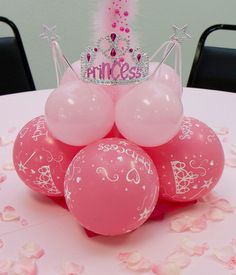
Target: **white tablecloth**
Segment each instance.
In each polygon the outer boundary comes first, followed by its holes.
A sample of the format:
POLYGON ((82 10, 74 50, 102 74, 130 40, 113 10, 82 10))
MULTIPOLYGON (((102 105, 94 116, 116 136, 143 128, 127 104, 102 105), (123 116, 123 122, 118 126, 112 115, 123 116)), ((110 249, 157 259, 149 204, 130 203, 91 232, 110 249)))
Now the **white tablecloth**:
MULTIPOLYGON (((221 247, 229 244, 232 239, 236 238, 236 213, 228 214, 223 222, 209 223, 207 229, 199 233, 174 233, 170 231, 169 222, 174 218, 172 214, 160 222, 149 222, 134 232, 125 236, 113 237, 102 237, 88 238, 75 219, 64 209, 56 205, 49 199, 33 193, 21 182, 15 171, 5 171, 2 167, 11 160, 12 144, 0 147, 0 173, 6 173, 7 180, 0 184, 0 213, 5 206, 10 205, 14 207, 21 218, 27 220, 27 224, 23 225, 19 222, 6 222, 0 221, 0 261, 7 258, 16 260, 20 249, 25 242, 32 241, 37 243, 45 250, 45 255, 37 261, 38 269, 38 274, 61 274, 61 261, 70 261, 85 266, 84 274, 102 274, 136 274, 128 269, 116 257, 121 252, 138 250, 145 258, 154 263, 159 263, 176 248, 179 242, 186 237, 199 243, 207 241, 210 248, 221 247)), ((226 151, 226 159, 228 154, 227 147, 232 143, 236 144, 236 94, 224 92, 185 88, 183 96, 184 107, 186 116, 192 116, 204 122, 214 129, 225 126, 230 131, 224 144, 226 151)), ((23 125, 33 118, 44 113, 44 105, 50 91, 36 91, 10 95, 0 97, 0 136, 14 137, 23 125)), ((215 261, 209 253, 201 257, 194 257, 190 266, 183 270, 181 274, 191 275, 208 274, 221 275, 234 273, 226 269, 224 265, 215 261)), ((224 173, 216 189, 217 193, 228 200, 236 206, 236 168, 225 167, 224 173)), ((143 274, 154 274, 151 271, 143 274)))

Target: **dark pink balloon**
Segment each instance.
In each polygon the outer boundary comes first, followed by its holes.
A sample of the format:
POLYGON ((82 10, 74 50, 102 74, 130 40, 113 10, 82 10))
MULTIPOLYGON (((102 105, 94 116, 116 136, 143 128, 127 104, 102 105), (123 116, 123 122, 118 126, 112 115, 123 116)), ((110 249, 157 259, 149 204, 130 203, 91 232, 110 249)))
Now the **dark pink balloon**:
POLYGON ((33 190, 42 194, 50 196, 63 196, 64 192, 64 177, 67 169, 72 159, 81 148, 63 144, 59 141, 54 139, 50 133, 47 127, 44 116, 40 116, 32 120, 23 127, 19 133, 15 141, 13 151, 13 159, 16 171, 24 183, 33 190))
POLYGON ((219 180, 222 174, 224 166, 224 154, 222 146, 216 134, 205 124, 197 119, 185 117, 181 126, 181 129, 175 137, 169 142, 161 146, 153 148, 147 148, 146 150, 152 158, 156 166, 160 181, 160 195, 163 199, 182 202, 193 201, 205 195, 213 189, 219 180))
POLYGON ((148 219, 155 207, 157 201, 159 190, 159 181, 155 166, 150 158, 144 150, 124 139, 114 138, 101 140, 88 146, 80 151, 73 160, 68 169, 65 179, 65 196, 68 207, 72 213, 78 220, 83 227, 96 233, 103 235, 117 235, 129 232, 139 227, 148 219))

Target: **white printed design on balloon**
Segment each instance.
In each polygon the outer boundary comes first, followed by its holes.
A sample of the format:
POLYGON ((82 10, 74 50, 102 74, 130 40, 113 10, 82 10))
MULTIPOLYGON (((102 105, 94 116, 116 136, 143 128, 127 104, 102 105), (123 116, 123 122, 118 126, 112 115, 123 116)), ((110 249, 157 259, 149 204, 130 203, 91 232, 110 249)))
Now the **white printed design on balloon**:
POLYGON ((67 182, 70 182, 75 176, 76 175, 78 174, 76 173, 81 173, 81 169, 78 163, 77 163, 79 159, 78 156, 75 161, 74 160, 73 165, 70 165, 68 169, 66 174, 67 182))
MULTIPOLYGON (((120 146, 116 144, 107 144, 99 143, 98 146, 98 151, 102 151, 106 153, 110 151, 114 151, 118 153, 119 154, 124 154, 130 157, 134 160, 135 163, 140 163, 145 166, 144 167, 148 174, 152 176, 153 172, 151 168, 151 162, 143 156, 142 156, 134 150, 120 146)), ((128 144, 124 141, 120 141, 119 144, 121 144, 121 143, 125 146, 128 144)))
POLYGON ((200 188, 205 188, 209 189, 213 183, 213 177, 212 177, 208 180, 204 180, 204 185, 200 188))
POLYGON ((96 173, 98 174, 102 174, 108 181, 113 182, 117 182, 119 180, 119 176, 118 174, 114 174, 113 177, 110 177, 108 174, 107 170, 103 167, 99 167, 96 169, 96 173))
MULTIPOLYGON (((204 177, 207 173, 206 169, 201 166, 205 163, 206 163, 210 162, 206 159, 201 161, 200 161, 199 165, 196 160, 193 160, 189 161, 189 165, 193 170, 197 170, 197 171, 196 175, 193 171, 188 171, 184 168, 186 168, 186 164, 184 162, 176 161, 172 161, 171 163, 175 181, 176 189, 176 195, 188 193, 191 189, 190 188, 194 189, 198 189, 198 184, 194 185, 194 181, 195 179, 199 179, 199 177, 204 177)), ((208 188, 213 184, 213 178, 208 179, 210 180, 203 180, 204 184, 204 185, 201 186, 201 189, 208 188)), ((192 199, 201 193, 201 190, 198 194, 193 196, 192 199)), ((197 182, 200 183, 200 180, 197 182)))
POLYGON ((120 141, 119 144, 120 145, 122 145, 127 146, 128 144, 128 143, 124 141, 120 141))
POLYGON ((35 128, 36 128, 32 136, 32 138, 34 141, 38 141, 38 138, 42 136, 48 136, 48 131, 46 127, 45 128, 46 124, 45 117, 40 117, 36 123, 35 125, 34 123, 35 128))
POLYGON ((61 193, 57 188, 54 183, 51 173, 50 168, 48 165, 47 165, 40 167, 38 170, 39 176, 34 182, 34 184, 38 185, 40 188, 44 189, 50 194, 59 194, 61 193))
POLYGON ((181 133, 183 133, 179 135, 179 139, 182 140, 189 139, 190 141, 192 134, 193 136, 193 131, 191 131, 192 124, 191 122, 191 118, 184 118, 183 122, 181 126, 181 133))
MULTIPOLYGON (((149 207, 145 207, 142 213, 139 214, 139 221, 144 220, 142 219, 147 219, 150 214, 154 209, 156 205, 155 201, 156 199, 157 193, 159 190, 159 188, 157 187, 155 187, 155 191, 154 192, 151 196, 151 200, 150 205, 149 207)), ((143 201, 142 206, 143 207, 136 209, 139 210, 143 209, 145 202, 148 197, 146 196, 143 201)))
POLYGON ((146 208, 145 208, 142 213, 139 214, 140 217, 138 221, 144 220, 145 219, 146 220, 150 214, 151 212, 151 210, 146 208))
POLYGON ((29 128, 24 127, 19 133, 19 137, 22 139, 26 134, 28 132, 29 128))
POLYGON ((176 194, 184 194, 190 191, 190 186, 194 183, 194 179, 198 178, 199 176, 198 174, 194 174, 192 171, 188 171, 184 168, 186 168, 186 164, 184 162, 176 161, 172 161, 171 163, 175 181, 176 187, 176 194))
POLYGON ((210 144, 211 143, 214 141, 215 137, 215 135, 211 135, 207 136, 207 140, 210 144))
POLYGON ((49 154, 49 156, 47 158, 47 162, 51 163, 53 161, 57 162, 59 164, 64 160, 63 155, 60 151, 57 157, 53 157, 52 153, 49 151, 45 149, 43 149, 41 150, 49 154))
POLYGON ((71 198, 71 193, 68 188, 68 186, 66 186, 65 189, 64 195, 67 202, 68 204, 70 202, 71 198))
POLYGON ((20 171, 24 173, 25 174, 26 169, 28 169, 26 165, 34 156, 36 153, 37 152, 33 152, 29 158, 28 158, 23 164, 21 160, 19 164, 18 163, 19 171, 20 171))
POLYGON ((133 169, 129 170, 126 176, 126 178, 127 182, 133 183, 132 182, 137 185, 140 183, 141 179, 139 174, 136 168, 131 168, 133 169))
POLYGON ((203 176, 202 177, 206 175, 207 172, 205 168, 201 166, 205 163, 208 163, 208 160, 206 159, 199 162, 201 163, 199 164, 198 165, 196 160, 191 160, 189 163, 190 167, 194 169, 196 169, 200 171, 202 172, 200 174, 199 172, 199 176, 203 176))

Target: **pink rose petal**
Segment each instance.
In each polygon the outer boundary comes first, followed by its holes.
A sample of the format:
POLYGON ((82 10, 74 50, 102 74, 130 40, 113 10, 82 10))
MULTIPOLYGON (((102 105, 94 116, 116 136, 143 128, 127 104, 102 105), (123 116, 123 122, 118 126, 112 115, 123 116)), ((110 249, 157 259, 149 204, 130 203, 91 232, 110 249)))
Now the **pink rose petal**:
POLYGON ((166 263, 165 263, 159 266, 159 273, 155 273, 157 274, 164 275, 181 275, 181 270, 179 266, 176 263, 168 262, 166 263))
POLYGON ((63 275, 76 275, 80 274, 84 271, 84 267, 75 263, 67 261, 63 263, 62 268, 63 275))
POLYGON ((206 229, 207 227, 207 222, 205 218, 204 217, 200 217, 195 219, 194 219, 190 227, 190 231, 193 232, 200 232, 206 229))
POLYGON ((229 158, 231 159, 226 159, 225 164, 227 166, 232 168, 236 168, 236 158, 229 158))
POLYGON ((205 213, 207 219, 213 221, 220 221, 224 220, 225 216, 223 211, 222 210, 215 207, 211 207, 206 213, 206 215, 205 213))
POLYGON ((220 199, 214 203, 214 207, 215 207, 225 212, 233 212, 234 210, 234 209, 230 204, 228 200, 224 199, 220 199))
POLYGON ((226 246, 220 249, 215 249, 213 250, 213 254, 216 258, 218 260, 226 264, 230 269, 234 267, 232 266, 236 266, 236 254, 234 250, 231 246, 226 246))
POLYGON ((229 128, 225 127, 219 127, 221 128, 216 128, 215 131, 217 135, 225 135, 229 134, 229 128))
POLYGON ((5 260, 0 260, 0 274, 3 275, 8 275, 13 264, 13 263, 14 262, 9 259, 3 259, 5 260))
POLYGON ((142 272, 147 272, 151 270, 153 266, 153 264, 149 261, 145 259, 143 259, 136 264, 131 264, 127 263, 127 268, 131 270, 142 272))
POLYGON ((13 143, 15 141, 13 139, 5 136, 1 136, 0 139, 0 147, 6 146, 13 143))
POLYGON ((5 174, 1 173, 0 174, 0 184, 4 182, 7 178, 7 176, 5 174))
POLYGON ((27 242, 27 243, 23 245, 20 251, 20 256, 32 259, 37 259, 41 258, 44 254, 44 250, 37 244, 33 242, 27 242))
POLYGON ((2 214, 0 211, 0 220, 7 222, 15 221, 20 219, 19 215, 16 212, 15 208, 11 206, 8 206, 4 207, 2 214))
POLYGON ((29 224, 27 220, 25 219, 21 219, 20 223, 21 223, 22 226, 27 226, 29 224))
POLYGON ((16 131, 18 129, 14 126, 8 129, 8 133, 12 133, 16 131))
POLYGON ((11 273, 9 274, 20 275, 36 275, 37 273, 37 267, 36 263, 34 259, 28 259, 24 258, 26 259, 21 259, 14 263, 13 268, 12 266, 11 273))
POLYGON ((190 256, 202 256, 209 248, 207 243, 202 243, 204 244, 199 245, 194 242, 190 240, 185 238, 180 245, 180 250, 184 251, 184 252, 190 256))
POLYGON ((143 257, 140 253, 135 251, 136 252, 130 252, 120 253, 118 257, 121 262, 126 263, 127 268, 134 271, 145 272, 149 271, 153 268, 153 264, 148 260, 143 257))
POLYGON ((143 256, 138 252, 135 252, 131 253, 128 257, 126 262, 129 266, 138 264, 139 262, 143 260, 143 256))
MULTIPOLYGON (((0 239, 0 247, 1 249, 4 245, 4 243, 2 239, 0 239)), ((0 268, 0 270, 1 270, 1 269, 0 268)))
POLYGON ((204 196, 199 199, 199 202, 203 202, 212 203, 220 199, 219 198, 219 197, 217 193, 213 191, 204 196))
POLYGON ((188 230, 189 230, 190 226, 192 225, 193 219, 192 217, 188 216, 184 215, 186 216, 181 216, 173 219, 170 224, 170 227, 172 231, 180 233, 180 232, 184 232, 188 230))
POLYGON ((187 254, 182 251, 177 251, 167 257, 166 262, 170 263, 174 263, 176 265, 181 269, 186 268, 191 262, 191 258, 187 254))
POLYGON ((160 271, 161 273, 159 265, 153 265, 152 268, 152 273, 156 274, 157 275, 161 275, 160 271))
POLYGON ((119 253, 118 257, 121 262, 126 263, 128 258, 131 254, 132 253, 134 252, 121 252, 123 253, 119 253))
POLYGON ((7 171, 11 171, 15 170, 15 169, 14 165, 12 161, 7 161, 9 162, 5 162, 2 167, 3 170, 7 171))

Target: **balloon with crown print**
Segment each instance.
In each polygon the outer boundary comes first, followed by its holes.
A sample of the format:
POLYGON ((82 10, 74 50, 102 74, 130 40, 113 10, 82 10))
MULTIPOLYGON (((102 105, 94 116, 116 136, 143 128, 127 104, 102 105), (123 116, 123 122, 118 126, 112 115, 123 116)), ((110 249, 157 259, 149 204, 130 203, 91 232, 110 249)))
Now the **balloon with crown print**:
POLYGON ((156 166, 159 175, 161 188, 160 189, 160 196, 166 200, 181 202, 186 202, 196 200, 210 192, 218 182, 222 174, 224 166, 224 152, 220 140, 211 128, 210 128, 204 123, 194 118, 189 117, 185 117, 182 123, 181 128, 177 135, 169 142, 161 146, 152 148, 145 149, 152 158, 156 166))
POLYGON ((64 197, 64 178, 68 167, 74 156, 79 152, 82 147, 76 147, 65 144, 53 138, 47 126, 44 116, 40 116, 33 119, 22 128, 18 134, 14 143, 13 152, 13 160, 16 171, 21 180, 30 188, 38 193, 52 197, 64 197))

